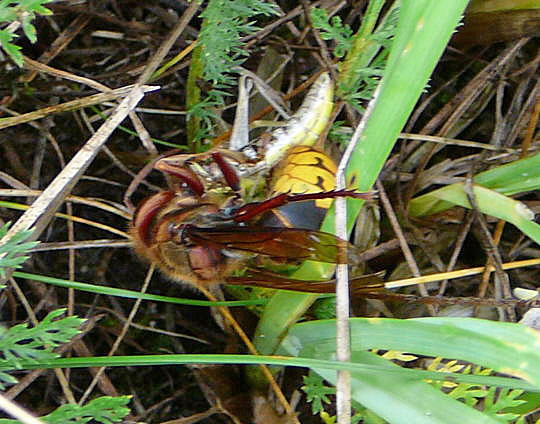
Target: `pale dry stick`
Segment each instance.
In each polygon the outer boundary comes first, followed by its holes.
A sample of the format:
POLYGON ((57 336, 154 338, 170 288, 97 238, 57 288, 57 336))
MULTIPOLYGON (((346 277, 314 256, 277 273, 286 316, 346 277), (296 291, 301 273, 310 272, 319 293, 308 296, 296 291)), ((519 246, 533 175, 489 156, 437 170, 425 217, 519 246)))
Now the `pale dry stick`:
MULTIPOLYGON (((41 63, 47 64, 57 56, 85 27, 91 19, 91 16, 81 14, 69 23, 44 53, 41 54, 37 60, 41 63)), ((38 71, 34 70, 20 78, 21 82, 28 84, 38 75, 38 71)))
MULTIPOLYGON (((337 360, 348 362, 351 357, 349 315, 350 302, 349 297, 348 266, 345 260, 336 266, 336 340, 337 360)), ((381 85, 379 85, 373 95, 360 122, 357 127, 340 161, 336 175, 336 190, 342 190, 346 188, 345 174, 347 166, 366 125, 379 95, 381 85)), ((349 370, 339 370, 337 374, 336 391, 337 399, 337 424, 351 424, 351 378, 349 370)), ((344 240, 348 239, 346 224, 347 218, 346 202, 345 198, 336 198, 335 203, 335 227, 336 235, 344 240)), ((340 250, 339 255, 344 254, 340 250)))
POLYGON ((141 142, 146 150, 153 156, 157 156, 159 153, 154 143, 152 142, 150 133, 148 131, 144 126, 144 125, 139 117, 135 112, 136 111, 131 111, 129 115, 132 122, 141 142))
MULTIPOLYGON (((93 198, 87 198, 78 196, 68 195, 64 200, 97 208, 119 216, 127 220, 131 220, 131 214, 123 210, 106 203, 93 198)), ((22 189, 0 189, 0 197, 38 197, 44 192, 40 190, 22 189)))
POLYGON ((62 213, 55 213, 54 216, 65 219, 68 221, 76 222, 88 225, 120 236, 124 238, 124 239, 128 239, 128 234, 124 231, 116 229, 118 228, 113 227, 94 221, 83 218, 62 213))
MULTIPOLYGON (((447 272, 433 274, 417 277, 408 278, 385 283, 384 288, 387 289, 391 289, 418 284, 423 284, 440 281, 447 279, 453 279, 465 277, 482 274, 486 267, 483 266, 477 267, 447 272)), ((501 264, 501 270, 507 270, 532 266, 540 265, 540 258, 531 259, 511 262, 501 264)), ((491 271, 495 270, 494 266, 489 266, 491 271)))
MULTIPOLYGON (((38 198, 17 221, 6 235, 0 242, 0 244, 8 240, 20 231, 29 229, 34 226, 31 239, 36 241, 68 193, 80 178, 97 154, 101 146, 105 143, 109 136, 141 99, 146 91, 153 91, 155 87, 142 87, 134 86, 130 92, 117 108, 109 120, 107 120, 79 151, 46 189, 41 194, 38 198)), ((61 384, 66 380, 58 369, 57 375, 61 384)), ((110 96, 111 92, 106 94, 98 95, 92 97, 110 96)), ((1 121, 4 122, 13 118, 7 118, 1 121)), ((34 115, 32 119, 38 118, 34 115)), ((120 235, 126 237, 125 233, 120 235)))
POLYGON ((4 410, 7 414, 18 420, 24 424, 45 424, 44 422, 37 418, 33 416, 14 402, 8 399, 1 394, 0 395, 0 409, 4 410))
MULTIPOLYGON (((9 186, 21 190, 30 190, 30 189, 27 185, 20 181, 16 178, 4 172, 0 171, 0 180, 9 186)), ((26 196, 22 196, 20 197, 24 197, 26 196)))
MULTIPOLYGON (((384 189, 384 187, 380 181, 377 181, 377 189, 379 192, 380 199, 384 209, 389 219, 391 226, 399 241, 401 249, 404 255, 410 270, 417 277, 421 276, 420 270, 404 235, 400 225, 384 189)), ((425 286, 421 285, 418 287, 419 291, 422 296, 428 296, 429 294, 425 286)), ((427 307, 431 315, 435 315, 435 309, 430 304, 427 307)))
MULTIPOLYGON (((124 338, 140 306, 142 299, 136 299, 132 308, 119 334, 109 352, 107 355, 109 357, 114 355, 124 338)), ((107 367, 100 367, 98 371, 95 374, 91 382, 80 399, 78 404, 82 406, 98 382, 107 367)), ((144 282, 139 292, 144 294, 147 290, 156 266, 152 264, 149 268, 144 282)))
MULTIPOLYGON (((263 364, 259 364, 260 367, 263 374, 267 379, 274 393, 284 408, 288 416, 293 420, 295 424, 301 424, 295 414, 291 406, 280 388, 277 384, 267 365, 263 364)), ((244 343, 252 355, 259 355, 259 353, 247 335, 227 308, 219 305, 217 308, 220 313, 229 323, 244 343)), ((208 290, 202 286, 197 287, 211 302, 216 302, 219 300, 208 290)))
MULTIPOLYGON (((47 107, 31 112, 12 117, 0 119, 0 129, 40 119, 51 114, 70 111, 98 104, 124 96, 134 89, 133 85, 129 86, 123 87, 111 91, 93 95, 83 98, 53 106, 47 107)), ((145 92, 157 89, 157 87, 147 87, 144 88, 145 92)))
POLYGON ((72 242, 61 242, 41 243, 37 246, 29 250, 29 253, 47 251, 53 251, 69 249, 74 249, 101 248, 106 247, 119 248, 132 247, 132 242, 128 239, 124 240, 114 239, 98 239, 94 240, 80 240, 72 242))
MULTIPOLYGON (((64 213, 57 212, 51 215, 56 216, 54 217, 65 219, 69 221, 76 222, 84 224, 107 231, 111 233, 116 234, 126 239, 128 238, 127 233, 114 227, 113 227, 83 218, 66 214, 64 213)), ((14 204, 9 208, 19 210, 25 210, 28 212, 33 206, 19 205, 14 204)))
MULTIPOLYGON (((25 57, 25 66, 31 69, 52 75, 60 78, 69 80, 89 86, 99 91, 109 92, 113 91, 110 88, 100 83, 88 78, 81 77, 72 73, 56 69, 41 63, 25 57)), ((151 140, 150 135, 143 125, 142 122, 134 111, 131 111, 129 115, 143 145, 150 154, 157 155, 157 150, 151 140)), ((90 128, 92 133, 94 128, 90 128)))
MULTIPOLYGON (((57 154, 61 167, 65 168, 65 162, 64 157, 56 140, 52 134, 42 125, 35 122, 30 122, 30 126, 35 127, 39 132, 43 133, 50 143, 57 154)), ((66 370, 65 375, 62 370, 58 369, 54 371, 63 390, 68 401, 72 404, 76 402, 73 394, 70 388, 69 380, 70 370, 66 370)), ((68 289, 67 315, 73 315, 75 299, 74 298, 75 294, 73 288, 68 289)), ((75 267, 75 259, 74 252, 71 248, 69 251, 69 277, 71 281, 75 279, 74 271, 75 267)), ((67 221, 68 238, 70 241, 74 241, 74 224, 72 220, 67 221)), ((66 210, 68 215, 73 215, 72 203, 68 201, 66 204, 66 210)))
MULTIPOLYGON (((25 57, 25 66, 38 71, 50 74, 54 76, 87 85, 99 91, 110 92, 110 88, 91 79, 82 77, 65 71, 56 69, 25 57)), ((131 111, 129 115, 143 145, 148 151, 151 154, 157 155, 157 150, 151 140, 150 134, 147 132, 142 123, 134 111, 131 111)))
POLYGON ((65 71, 54 68, 31 59, 24 56, 24 66, 34 71, 37 71, 54 76, 59 78, 68 80, 79 83, 83 85, 86 85, 97 90, 105 93, 109 93, 113 91, 112 89, 98 82, 88 78, 79 76, 75 74, 65 71))
POLYGON ((34 227, 30 240, 36 240, 51 220, 53 215, 69 192, 81 177, 93 160, 110 135, 142 98, 145 92, 154 90, 158 87, 136 86, 119 105, 111 116, 75 155, 66 166, 55 178, 30 207, 15 223, 0 243, 5 242, 19 232, 34 227))
MULTIPOLYGON (((118 159, 105 144, 100 151, 108 156, 114 165, 133 179, 136 178, 136 174, 133 172, 118 159)), ((94 134, 95 130, 92 125, 91 120, 88 116, 85 109, 79 109, 79 113, 83 123, 90 134, 94 134)), ((137 128, 137 124, 135 119, 139 119, 137 114, 132 111, 129 115, 132 120, 133 125, 137 128)), ((107 105, 113 109, 117 103, 104 102, 102 105, 107 105)), ((96 179, 96 181, 105 181, 95 177, 85 176, 86 179, 96 179)), ((137 133, 142 142, 143 146, 146 144, 140 132, 137 133)), ((141 182, 152 189, 152 185, 144 181, 141 182)), ((97 119, 102 119, 100 113, 94 117, 97 119)), ((107 183, 114 184, 113 182, 107 181, 107 183)), ((156 191, 160 189, 154 186, 156 191)), ((106 116, 106 112, 102 111, 106 116)), ((135 108, 136 111, 139 108, 135 108)))
POLYGON ((199 2, 192 2, 184 12, 184 13, 167 38, 160 46, 155 54, 150 60, 138 80, 138 84, 144 84, 149 80, 181 34, 183 33, 188 24, 194 16, 199 7, 199 2))
POLYGON ((513 153, 517 151, 516 149, 491 145, 491 144, 477 142, 466 140, 443 137, 437 136, 433 136, 421 134, 405 133, 400 133, 399 138, 406 140, 428 141, 429 142, 447 145, 467 147, 473 148, 477 148, 485 150, 506 152, 513 153))
MULTIPOLYGON (((25 65, 29 68, 54 75, 63 78, 81 83, 105 92, 112 92, 109 88, 90 79, 77 76, 68 72, 58 70, 27 58, 25 58, 25 65)), ((69 385, 64 375, 61 370, 55 370, 59 380, 69 401, 74 404, 75 400, 69 389, 69 385)), ((70 275, 70 279, 74 280, 74 258, 72 250, 70 250, 69 271, 70 275)), ((74 301, 74 293, 71 288, 68 292, 68 309, 70 314, 72 313, 74 301)), ((47 216, 52 216, 45 212, 49 209, 46 205, 46 199, 44 199, 42 213, 36 216, 36 221, 40 217, 46 217, 42 220, 47 222, 47 216)), ((57 197, 60 201, 63 195, 67 194, 68 190, 67 188, 62 196, 62 185, 62 181, 58 186, 57 197)), ((72 221, 68 221, 68 234, 71 242, 73 239, 73 232, 72 221)), ((31 216, 32 210, 36 210, 34 205, 21 218, 18 223, 24 222, 24 216, 28 217, 31 216)), ((47 108, 47 111, 59 111, 58 107, 47 108)), ((56 206, 52 203, 53 209, 53 213, 60 204, 59 201, 56 206)), ((2 120, 4 125, 9 125, 11 121, 2 120)), ((22 123, 21 117, 17 117, 15 122, 22 123)), ((71 207, 68 202, 68 214, 71 215, 70 211, 71 207)), ((35 232, 33 236, 36 238, 40 236, 35 232)), ((33 224, 29 222, 27 228, 33 224)), ((87 23, 87 18, 82 19, 87 23)), ((13 232, 17 228, 12 228, 13 232)), ((46 223, 44 223, 43 228, 45 227, 46 223)), ((30 117, 26 114, 26 118, 30 117)), ((38 229, 37 233, 41 231, 38 229)))

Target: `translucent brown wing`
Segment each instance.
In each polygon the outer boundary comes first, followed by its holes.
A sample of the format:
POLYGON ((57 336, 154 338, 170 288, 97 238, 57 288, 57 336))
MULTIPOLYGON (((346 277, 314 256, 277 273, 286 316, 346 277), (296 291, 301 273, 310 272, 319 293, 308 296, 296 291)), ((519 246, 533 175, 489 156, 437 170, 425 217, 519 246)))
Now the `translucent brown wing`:
POLYGON ((319 231, 302 229, 269 227, 243 226, 234 226, 207 228, 189 226, 184 231, 184 237, 191 242, 218 248, 244 251, 281 259, 310 260, 332 263, 347 263, 346 255, 341 258, 342 249, 349 251, 355 251, 354 247, 347 242, 331 234, 319 231))
MULTIPOLYGON (((229 277, 224 281, 228 284, 253 286, 278 289, 299 291, 311 293, 331 293, 335 292, 335 280, 301 280, 295 279, 282 275, 250 268, 242 277, 229 277)), ((353 278, 350 282, 351 291, 355 294, 359 294, 379 291, 383 289, 384 283, 382 279, 383 273, 376 273, 353 278)))

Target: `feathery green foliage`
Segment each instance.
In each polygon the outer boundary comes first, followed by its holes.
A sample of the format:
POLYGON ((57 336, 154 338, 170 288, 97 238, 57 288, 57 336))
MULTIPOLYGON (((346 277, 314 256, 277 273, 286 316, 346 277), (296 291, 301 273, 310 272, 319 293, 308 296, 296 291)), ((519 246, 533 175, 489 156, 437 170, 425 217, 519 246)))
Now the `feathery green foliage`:
MULTIPOLYGON (((500 422, 515 422, 519 419, 523 419, 524 415, 505 411, 527 402, 519 398, 524 392, 523 390, 482 386, 478 384, 461 382, 457 383, 438 380, 429 382, 435 387, 444 391, 452 398, 480 410, 500 422)), ((306 394, 307 401, 311 403, 313 415, 319 415, 324 422, 335 422, 335 417, 330 415, 325 411, 324 404, 332 403, 328 396, 336 393, 335 387, 328 385, 322 377, 312 371, 304 379, 304 384, 301 388, 306 394)), ((482 376, 488 376, 493 374, 493 370, 477 366, 467 365, 453 360, 444 362, 443 358, 439 357, 434 359, 428 367, 428 370, 440 372, 470 374, 482 376)), ((362 422, 368 424, 381 424, 387 422, 372 411, 364 407, 357 402, 353 402, 354 411, 353 422, 362 422)))
POLYGON ((324 40, 333 40, 336 44, 333 50, 334 57, 341 58, 352 48, 353 41, 352 38, 353 32, 349 25, 343 24, 341 18, 338 16, 334 16, 329 20, 327 10, 314 8, 311 12, 311 17, 313 24, 313 26, 321 31, 321 38, 324 40))
MULTIPOLYGON (((488 415, 502 422, 515 422, 516 419, 520 418, 520 414, 515 413, 505 412, 505 409, 516 407, 525 403, 525 400, 518 399, 524 392, 523 390, 506 388, 500 389, 462 382, 458 383, 435 381, 430 383, 437 388, 444 389, 451 398, 461 401, 472 407, 478 408, 488 415)), ((454 360, 445 362, 440 357, 435 359, 427 369, 442 372, 460 372, 463 374, 469 374, 486 376, 493 375, 493 370, 488 368, 483 368, 479 366, 466 365, 454 360)))
MULTIPOLYGON (((29 256, 25 255, 27 251, 38 244, 38 242, 24 242, 31 236, 32 230, 18 232, 6 242, 0 245, 0 278, 6 278, 5 268, 20 268, 21 264, 27 260, 29 256)), ((0 239, 2 239, 7 233, 9 229, 10 223, 7 223, 0 228, 0 239)))
POLYGON ((241 40, 243 36, 252 34, 259 29, 252 19, 258 15, 269 16, 276 13, 275 5, 259 0, 210 0, 206 8, 200 15, 203 19, 203 24, 198 40, 198 46, 194 52, 188 85, 188 128, 195 123, 188 135, 189 140, 197 142, 212 135, 213 119, 215 115, 214 109, 225 104, 224 98, 229 95, 226 90, 236 84, 235 68, 243 63, 248 54, 247 50, 241 40), (200 90, 196 85, 197 79, 202 79, 211 83, 212 87, 204 98, 200 98, 200 90), (191 80, 191 89, 189 86, 191 80))
POLYGON ((384 18, 379 16, 383 2, 372 2, 374 6, 370 6, 363 21, 362 26, 355 35, 348 25, 343 24, 339 15, 329 18, 326 10, 313 8, 311 12, 311 17, 314 27, 320 31, 321 38, 328 41, 333 40, 335 44, 333 51, 334 56, 340 59, 347 55, 346 59, 340 66, 341 75, 338 84, 338 94, 352 106, 358 110, 362 110, 360 103, 371 98, 385 67, 388 54, 396 29, 399 10, 397 7, 391 9, 384 18), (375 28, 374 23, 380 19, 381 23, 375 28))
MULTIPOLYGON (((40 420, 46 423, 57 424, 82 424, 90 422, 95 422, 105 424, 120 422, 129 414, 130 410, 126 406, 132 396, 126 396, 114 397, 104 396, 92 400, 85 405, 70 404, 62 405, 54 411, 46 416, 40 417, 40 420)), ((16 420, 4 419, 0 419, 0 424, 14 424, 20 422, 16 420)))
POLYGON ((65 312, 65 309, 59 309, 49 313, 43 320, 33 327, 29 327, 27 323, 20 324, 9 328, 0 327, 0 352, 1 356, 0 365, 0 389, 4 389, 4 383, 15 383, 15 379, 5 372, 7 370, 20 368, 20 362, 25 361, 38 362, 53 359, 59 356, 53 349, 63 343, 69 342, 72 338, 80 332, 78 328, 85 320, 75 316, 71 316, 60 319, 56 319, 65 312))
POLYGON ((202 60, 204 68, 203 78, 210 82, 217 88, 232 86, 235 82, 235 78, 231 74, 236 66, 240 65, 248 55, 248 51, 244 48, 240 38, 244 35, 252 34, 259 29, 250 19, 257 15, 269 16, 276 13, 274 5, 258 0, 210 0, 207 7, 200 16, 205 20, 198 40, 203 48, 202 60))
MULTIPOLYGON (((37 15, 51 15, 52 11, 42 6, 54 0, 0 0, 0 25, 20 21, 25 35, 33 43, 37 41, 36 30, 32 23, 37 15)), ((23 57, 20 51, 21 48, 12 42, 18 35, 5 29, 0 29, 0 45, 18 66, 21 67, 23 63, 23 57)))
POLYGON ((308 375, 303 377, 304 384, 301 388, 306 394, 307 401, 310 402, 313 414, 319 414, 325 410, 323 404, 330 404, 330 400, 327 395, 335 395, 336 391, 336 387, 330 387, 324 383, 324 379, 314 372, 310 372, 308 375))
MULTIPOLYGON (((7 371, 23 368, 22 363, 39 363, 58 358, 59 354, 53 351, 55 347, 68 342, 80 332, 79 328, 85 320, 74 316, 57 319, 60 315, 65 314, 65 309, 59 309, 49 313, 44 319, 31 328, 25 323, 8 328, 0 327, 0 389, 4 391, 6 384, 13 384, 18 381, 7 371)), ((111 397, 106 396, 95 399, 84 405, 69 404, 61 406, 51 413, 39 419, 46 423, 63 424, 69 424, 95 422, 105 424, 120 422, 131 411, 125 406, 130 400, 131 396, 111 397)), ((0 423, 5 424, 17 423, 17 420, 5 419, 0 419, 0 423)))

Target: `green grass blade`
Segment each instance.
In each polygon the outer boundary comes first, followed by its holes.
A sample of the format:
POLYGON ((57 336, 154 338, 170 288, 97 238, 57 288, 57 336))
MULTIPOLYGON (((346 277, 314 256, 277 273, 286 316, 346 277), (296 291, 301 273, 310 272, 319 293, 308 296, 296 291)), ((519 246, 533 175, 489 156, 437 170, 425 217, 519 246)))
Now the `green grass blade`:
MULTIPOLYGON (((370 361, 346 362, 314 358, 285 356, 273 356, 230 354, 166 354, 162 355, 100 356, 69 358, 60 358, 35 361, 21 360, 20 364, 23 369, 77 368, 96 367, 154 366, 169 365, 204 364, 225 364, 254 365, 265 364, 275 366, 289 366, 336 371, 343 369, 374 375, 384 374, 393 377, 402 377, 414 380, 428 379, 442 381, 449 381, 498 386, 504 388, 516 388, 533 392, 540 392, 538 388, 526 382, 504 377, 498 377, 416 370, 393 366, 389 361, 366 363, 370 361)), ((0 360, 0 371, 4 371, 13 367, 5 362, 0 360)))
MULTIPOLYGON (((503 220, 512 223, 533 240, 540 244, 540 226, 533 221, 535 215, 524 204, 511 198, 479 185, 473 185, 473 191, 478 208, 480 212, 503 220)), ((471 208, 469 201, 466 194, 462 183, 447 186, 412 200, 409 212, 411 216, 423 216, 434 213, 439 212, 455 205, 471 208)))
MULTIPOLYGON (((540 337, 535 331, 522 325, 467 318, 425 318, 410 320, 384 319, 351 319, 352 360, 360 364, 386 366, 391 369, 400 367, 365 350, 375 348, 401 351, 424 355, 461 359, 485 366, 500 372, 523 378, 535 385, 534 393, 540 389, 540 353, 537 348, 540 337)), ((353 398, 380 416, 392 423, 429 423, 498 422, 455 400, 423 382, 405 375, 390 375, 386 373, 370 374, 365 371, 348 368, 351 373, 353 398)), ((280 353, 328 359, 334 357, 335 347, 335 320, 327 320, 298 324, 292 328, 281 346, 280 353)), ((336 373, 323 368, 315 368, 316 372, 335 385, 336 373)), ((521 384, 518 380, 514 380, 517 388, 521 384)))
POLYGON ((474 178, 474 182, 497 191, 502 194, 511 195, 540 189, 540 152, 529 157, 490 169, 479 174, 474 178))
POLYGON ((215 302, 180 298, 142 293, 129 290, 78 282, 40 275, 21 272, 14 272, 13 275, 15 277, 28 279, 41 282, 52 285, 84 291, 103 295, 145 300, 195 306, 202 306, 206 307, 219 306, 229 306, 227 307, 258 305, 268 302, 268 299, 258 299, 235 301, 225 301, 215 302))
MULTIPOLYGON (((398 27, 383 80, 380 95, 359 145, 352 158, 348 171, 348 178, 355 178, 359 190, 367 190, 371 189, 399 134, 424 89, 433 70, 456 26, 468 2, 467 0, 457 0, 450 2, 436 2, 428 0, 404 0, 402 3, 398 27)), ((273 352, 290 325, 301 313, 301 308, 306 308, 317 298, 312 295, 291 294, 283 292, 277 294, 261 318, 254 342, 261 353, 265 354, 273 352), (289 310, 295 312, 289 316, 289 310)), ((350 201, 348 212, 350 229, 363 203, 358 201, 350 201)), ((316 273, 310 264, 305 264, 295 276, 297 278, 312 278, 316 273)), ((333 214, 325 220, 322 231, 334 232, 333 214)), ((327 267, 324 276, 330 272, 327 267)))
MULTIPOLYGON (((412 380, 406 376, 398 376, 381 373, 377 374, 353 371, 351 375, 352 398, 371 410, 388 422, 394 424, 456 424, 471 423, 494 424, 500 422, 466 405, 451 398, 427 383, 416 380, 412 380)), ((352 360, 373 364, 386 362, 390 367, 400 367, 366 351, 352 354, 352 360)), ((336 373, 328 370, 315 371, 329 382, 336 383, 336 373)))
MULTIPOLYGON (((534 330, 520 324, 499 322, 470 318, 459 318, 437 317, 405 320, 389 319, 354 318, 350 320, 352 350, 356 352, 375 348, 408 352, 416 354, 464 360, 487 367, 502 373, 522 378, 540 388, 540 349, 540 334, 534 330)), ((292 328, 283 343, 283 347, 289 354, 294 353, 309 356, 310 351, 320 354, 326 352, 330 353, 335 351, 335 320, 325 320, 299 324, 292 328)))
MULTIPOLYGON (((535 217, 522 203, 512 199, 506 196, 540 189, 540 153, 535 155, 500 166, 481 173, 474 177, 474 191, 479 210, 483 213, 512 223, 533 240, 540 244, 540 226, 531 220, 535 217)), ((457 205, 462 207, 471 208, 461 183, 446 186, 412 199, 409 205, 409 214, 414 217, 426 216, 444 211, 457 205)))

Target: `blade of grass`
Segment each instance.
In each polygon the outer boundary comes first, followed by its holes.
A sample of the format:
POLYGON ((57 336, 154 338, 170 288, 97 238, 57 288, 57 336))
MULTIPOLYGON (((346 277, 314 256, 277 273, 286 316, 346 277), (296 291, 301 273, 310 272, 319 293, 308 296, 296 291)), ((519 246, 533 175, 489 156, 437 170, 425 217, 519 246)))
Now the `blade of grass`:
POLYGON ((14 277, 27 279, 61 287, 72 288, 77 290, 109 296, 113 296, 136 299, 142 299, 151 301, 172 303, 185 305, 211 307, 220 306, 225 306, 229 307, 258 305, 266 303, 269 299, 256 299, 236 301, 221 301, 217 302, 188 299, 157 295, 145 294, 135 291, 105 286, 96 285, 78 282, 40 275, 21 272, 13 272, 14 277))
MULTIPOLYGON (((389 375, 384 373, 376 374, 370 374, 360 371, 351 372, 352 378, 353 398, 369 409, 387 422, 394 424, 452 424, 473 423, 494 424, 500 421, 487 416, 463 403, 454 400, 427 383, 416 380, 412 380, 406 376, 389 375)), ((368 352, 357 352, 352 355, 353 361, 361 361, 367 364, 384 364, 388 367, 399 367, 386 360, 368 352)), ((327 370, 315 370, 321 376, 331 383, 335 383, 335 372, 327 370)))
MULTIPOLYGON (((517 227, 525 234, 538 243, 540 243, 540 226, 533 221, 534 217, 534 213, 527 208, 524 204, 520 202, 479 185, 474 185, 473 190, 479 211, 483 213, 503 220, 512 223, 517 227)), ((472 208, 465 192, 463 183, 458 183, 447 186, 417 198, 413 205, 414 207, 409 210, 411 216, 423 216, 446 209, 452 206, 457 205, 468 208, 472 208)))
MULTIPOLYGON (((537 347, 540 342, 540 334, 534 330, 521 324, 492 321, 472 318, 432 317, 403 320, 399 319, 350 318, 352 347, 355 352, 371 349, 394 350, 416 354, 464 360, 487 367, 499 372, 522 378, 540 388, 540 352, 537 347)), ((279 352, 319 358, 332 354, 335 350, 335 320, 324 320, 298 324, 291 328, 288 335, 283 342, 279 352)))
MULTIPOLYGON (((352 156, 347 175, 349 181, 354 181, 359 190, 370 190, 417 100, 423 91, 432 72, 464 10, 468 0, 460 0, 452 2, 433 2, 428 0, 403 2, 396 36, 381 85, 381 93, 358 147, 352 156)), ((289 327, 300 317, 316 298, 316 296, 278 292, 267 305, 259 323, 254 340, 258 350, 263 354, 273 352, 289 327)), ((295 278, 327 278, 332 272, 332 268, 312 263, 305 263, 299 271, 295 274, 295 278)), ((348 201, 348 225, 349 231, 362 205, 361 201, 348 201)), ((333 212, 327 216, 322 227, 323 231, 334 232, 333 212)))
MULTIPOLYGON (((386 319, 350 319, 353 354, 353 362, 368 365, 386 366, 392 369, 398 366, 374 354, 364 351, 372 348, 459 359, 473 362, 503 373, 521 377, 533 383, 536 387, 540 387, 540 370, 537 366, 540 356, 537 346, 540 340, 538 333, 524 325, 467 318, 427 318, 408 320, 386 319)), ((498 422, 449 397, 425 383, 402 376, 390 375, 386 373, 372 374, 351 369, 352 376, 353 398, 380 416, 392 423, 423 423, 498 422)), ((335 324, 333 320, 296 324, 289 332, 278 353, 327 359, 335 357, 335 324)), ((336 373, 327 369, 314 369, 317 373, 332 383, 336 382, 336 373)))
MULTIPOLYGON (((473 180, 476 184, 474 190, 479 209, 483 213, 502 219, 515 225, 525 234, 538 243, 540 243, 540 226, 532 221, 534 214, 526 208, 524 204, 506 196, 540 189, 540 153, 535 155, 500 166, 478 174, 473 180)), ((409 205, 409 214, 414 217, 424 216, 442 212, 456 205, 469 208, 470 204, 465 195, 462 182, 446 186, 412 199, 409 205)))
MULTIPOLYGON (((372 375, 385 374, 393 376, 405 376, 410 379, 430 379, 440 381, 447 381, 473 383, 526 390, 532 392, 540 392, 538 388, 526 382, 510 378, 472 375, 453 373, 447 373, 419 370, 415 370, 398 367, 389 367, 388 362, 376 364, 337 361, 293 356, 273 356, 230 354, 168 354, 164 355, 144 355, 101 357, 97 356, 72 358, 62 358, 39 361, 20 360, 20 369, 84 368, 88 367, 145 366, 200 364, 228 364, 251 365, 265 364, 276 366, 290 366, 314 369, 328 369, 334 372, 341 369, 347 369, 354 372, 362 371, 372 375)), ((0 362, 0 370, 11 368, 0 362)))

